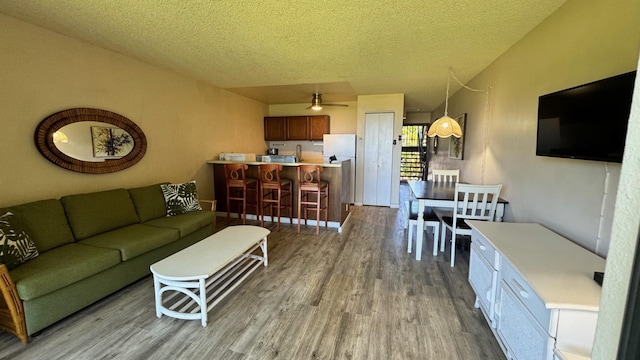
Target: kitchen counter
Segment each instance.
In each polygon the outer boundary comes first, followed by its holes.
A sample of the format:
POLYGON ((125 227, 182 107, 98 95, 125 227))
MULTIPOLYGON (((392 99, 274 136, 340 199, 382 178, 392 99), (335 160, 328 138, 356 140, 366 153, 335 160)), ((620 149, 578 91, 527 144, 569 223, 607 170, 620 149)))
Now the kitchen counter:
POLYGON ((274 164, 279 164, 285 167, 296 167, 300 165, 311 165, 316 164, 321 165, 326 168, 338 168, 342 167, 342 162, 330 163, 323 162, 323 159, 313 160, 298 162, 291 163, 285 162, 269 162, 247 161, 236 161, 214 160, 210 160, 206 163, 213 164, 219 164, 240 163, 244 163, 248 165, 274 164))
MULTIPOLYGON (((293 183, 293 223, 297 225, 297 200, 298 192, 297 167, 301 165, 310 165, 317 164, 323 167, 321 175, 322 180, 329 182, 329 208, 328 215, 330 228, 337 228, 340 233, 350 213, 352 205, 350 201, 351 167, 351 160, 342 161, 335 163, 326 163, 321 160, 313 161, 306 161, 294 163, 276 162, 238 161, 210 160, 206 162, 212 165, 214 177, 214 195, 218 202, 217 210, 226 217, 226 182, 224 174, 224 165, 231 163, 243 163, 248 165, 247 177, 258 178, 258 166, 264 164, 277 164, 282 165, 283 169, 280 174, 281 178, 291 179, 293 183)), ((247 219, 257 219, 257 215, 249 213, 247 219)), ((315 220, 309 219, 308 224, 315 226, 315 220)), ((282 224, 286 226, 288 219, 282 218, 282 224)), ((270 218, 266 215, 265 220, 270 218)), ((325 225, 323 221, 321 227, 325 225)))

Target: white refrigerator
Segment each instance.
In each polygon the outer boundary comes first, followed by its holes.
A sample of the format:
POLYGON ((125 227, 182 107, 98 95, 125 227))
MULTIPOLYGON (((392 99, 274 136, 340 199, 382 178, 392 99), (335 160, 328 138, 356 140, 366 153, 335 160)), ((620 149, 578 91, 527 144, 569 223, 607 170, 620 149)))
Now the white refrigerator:
POLYGON ((325 134, 323 137, 323 154, 324 162, 329 163, 332 156, 334 155, 338 162, 346 160, 351 160, 351 177, 350 190, 350 203, 354 203, 355 196, 356 152, 356 134, 325 134))

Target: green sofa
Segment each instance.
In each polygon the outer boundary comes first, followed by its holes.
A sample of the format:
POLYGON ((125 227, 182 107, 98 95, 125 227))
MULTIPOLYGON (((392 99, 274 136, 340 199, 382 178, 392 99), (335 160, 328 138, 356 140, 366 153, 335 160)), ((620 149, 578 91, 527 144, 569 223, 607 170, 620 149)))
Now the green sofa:
POLYGON ((167 216, 167 210, 160 184, 131 189, 117 189, 106 191, 65 196, 60 199, 43 200, 0 209, 2 213, 11 211, 38 248, 39 256, 11 270, 10 275, 23 306, 27 334, 31 335, 100 299, 149 274, 150 265, 212 234, 215 226, 215 212, 206 210, 193 211, 174 216, 167 216))

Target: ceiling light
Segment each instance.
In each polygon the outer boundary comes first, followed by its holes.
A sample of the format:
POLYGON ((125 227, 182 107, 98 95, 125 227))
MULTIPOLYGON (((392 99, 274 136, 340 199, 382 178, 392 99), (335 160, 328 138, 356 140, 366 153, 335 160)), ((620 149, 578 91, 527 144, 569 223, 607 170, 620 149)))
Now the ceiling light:
POLYGON ((462 130, 460 126, 457 121, 448 116, 448 109, 449 87, 450 82, 451 68, 449 71, 447 82, 447 88, 444 115, 431 124, 427 134, 428 137, 433 137, 437 136, 443 138, 447 138, 451 136, 458 138, 462 137, 462 130))
POLYGON ((322 103, 321 94, 317 93, 314 93, 312 96, 312 104, 311 109, 317 111, 322 110, 322 103))

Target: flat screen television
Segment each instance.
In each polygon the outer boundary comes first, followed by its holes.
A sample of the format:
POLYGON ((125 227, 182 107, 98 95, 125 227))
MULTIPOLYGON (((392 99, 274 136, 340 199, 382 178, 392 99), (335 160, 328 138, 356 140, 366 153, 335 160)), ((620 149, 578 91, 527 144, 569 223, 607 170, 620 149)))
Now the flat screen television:
POLYGON ((636 73, 634 71, 545 95, 539 96, 537 134, 536 155, 545 156, 621 163, 622 159, 636 73))

